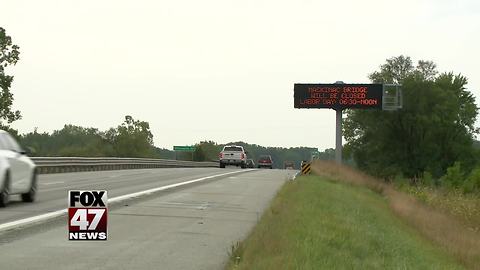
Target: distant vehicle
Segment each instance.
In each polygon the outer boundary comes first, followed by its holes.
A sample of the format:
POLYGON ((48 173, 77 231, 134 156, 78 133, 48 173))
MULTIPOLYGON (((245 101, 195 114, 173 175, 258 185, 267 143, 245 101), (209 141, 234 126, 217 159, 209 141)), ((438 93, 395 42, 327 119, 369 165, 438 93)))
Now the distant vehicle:
POLYGON ((230 145, 226 145, 223 149, 219 154, 220 168, 225 168, 225 166, 230 165, 240 166, 242 168, 246 168, 247 164, 247 154, 242 146, 230 145))
POLYGON ((0 207, 4 207, 8 204, 10 196, 16 194, 20 194, 23 201, 28 202, 33 202, 35 199, 37 191, 37 186, 36 167, 34 163, 20 147, 13 137, 7 132, 3 130, 0 130, 0 207))
POLYGON ((295 165, 293 161, 284 161, 284 169, 293 170, 295 169, 295 165))
POLYGON ((255 164, 253 160, 254 159, 247 159, 247 168, 255 168, 255 164))
POLYGON ((273 161, 270 155, 261 155, 259 159, 258 160, 258 168, 262 168, 263 167, 272 169, 273 167, 273 161))

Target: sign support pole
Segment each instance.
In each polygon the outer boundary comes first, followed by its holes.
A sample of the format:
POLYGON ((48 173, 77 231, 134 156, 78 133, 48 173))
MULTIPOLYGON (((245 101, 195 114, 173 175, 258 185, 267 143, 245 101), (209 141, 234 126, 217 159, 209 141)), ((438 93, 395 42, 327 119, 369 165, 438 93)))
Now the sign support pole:
POLYGON ((335 156, 335 160, 337 164, 342 164, 342 109, 336 109, 336 143, 335 156))

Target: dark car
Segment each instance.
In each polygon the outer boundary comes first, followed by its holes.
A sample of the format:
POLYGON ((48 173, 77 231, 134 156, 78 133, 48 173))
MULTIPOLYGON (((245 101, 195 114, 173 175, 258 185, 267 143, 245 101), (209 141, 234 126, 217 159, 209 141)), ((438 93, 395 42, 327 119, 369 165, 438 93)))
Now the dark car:
POLYGON ((255 164, 253 160, 254 159, 247 159, 246 164, 247 168, 255 168, 255 164))
POLYGON ((263 168, 261 167, 273 169, 273 161, 271 156, 269 155, 261 155, 259 159, 258 160, 258 168, 263 168))
POLYGON ((290 170, 294 170, 295 169, 295 165, 293 161, 284 161, 284 169, 290 170))

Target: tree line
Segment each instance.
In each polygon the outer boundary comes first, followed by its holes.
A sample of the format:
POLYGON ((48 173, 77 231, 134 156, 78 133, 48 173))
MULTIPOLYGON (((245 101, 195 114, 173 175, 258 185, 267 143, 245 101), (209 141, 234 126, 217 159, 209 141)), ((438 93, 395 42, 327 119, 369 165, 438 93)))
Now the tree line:
MULTIPOLYGON (((211 141, 202 141, 192 145, 196 147, 193 153, 176 151, 156 147, 153 143, 153 136, 148 122, 137 120, 130 116, 126 116, 124 122, 114 128, 102 131, 96 128, 89 128, 68 124, 59 130, 55 130, 51 133, 34 131, 24 134, 20 134, 11 128, 7 130, 16 137, 24 149, 32 156, 43 156, 106 157, 128 157, 172 159, 202 161, 217 161, 219 153, 225 145, 242 145, 247 152, 247 157, 257 162, 260 155, 271 155, 274 162, 274 168, 283 168, 284 161, 293 161, 298 169, 301 160, 310 160, 312 155, 318 149, 310 147, 293 147, 289 148, 279 147, 268 147, 242 142, 233 142, 221 144, 211 141)), ((334 160, 334 149, 328 149, 319 153, 319 159, 334 160)))
POLYGON ((123 123, 114 128, 113 127, 105 131, 101 131, 96 128, 89 128, 67 124, 61 130, 56 130, 51 133, 44 132, 40 133, 36 130, 32 132, 24 134, 15 134, 20 143, 31 156, 64 156, 93 157, 106 157, 110 156, 121 157, 159 157, 159 153, 153 145, 153 135, 150 130, 149 123, 144 121, 136 120, 131 116, 127 115, 123 123))
MULTIPOLYGON (((153 142, 153 136, 148 122, 135 119, 127 114, 123 123, 104 131, 90 127, 84 127, 68 124, 61 129, 55 130, 51 133, 34 131, 20 135, 15 129, 7 128, 10 133, 15 136, 25 150, 32 156, 39 156, 50 157, 54 156, 87 157, 128 157, 172 159, 202 161, 217 161, 219 153, 225 145, 241 145, 248 152, 246 156, 256 162, 260 155, 271 155, 274 162, 274 168, 283 168, 284 161, 293 161, 298 169, 302 160, 310 160, 313 152, 317 152, 317 148, 307 147, 293 147, 289 148, 279 147, 268 147, 242 142, 233 142, 221 144, 211 141, 202 141, 193 145, 195 149, 194 153, 186 152, 180 152, 156 147, 153 142)), ((318 158, 328 160, 334 160, 334 149, 328 149, 319 153, 318 158)))

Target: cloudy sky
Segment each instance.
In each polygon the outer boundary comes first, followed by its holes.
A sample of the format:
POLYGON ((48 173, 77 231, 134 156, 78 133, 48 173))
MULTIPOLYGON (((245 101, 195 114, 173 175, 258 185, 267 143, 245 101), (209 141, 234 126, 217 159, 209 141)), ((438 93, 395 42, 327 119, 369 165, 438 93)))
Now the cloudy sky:
POLYGON ((156 146, 168 148, 177 145, 188 145, 207 139, 222 143, 239 140, 269 146, 310 146, 322 149, 334 147, 335 111, 326 109, 302 110, 293 108, 293 83, 332 83, 339 80, 349 83, 368 83, 367 76, 391 56, 408 55, 415 61, 422 59, 436 62, 440 71, 453 71, 469 77, 469 88, 480 101, 480 75, 478 65, 480 58, 480 1, 475 0, 331 1, 295 0, 290 1, 270 0, 266 1, 254 0, 232 1, 223 0, 183 1, 127 1, 113 0, 91 1, 44 0, 40 1, 0 0, 1 9, 0 24, 21 48, 21 61, 8 71, 15 79, 12 89, 15 95, 14 108, 22 111, 23 119, 12 125, 22 132, 30 132, 37 126, 39 131, 53 131, 69 123, 103 130, 121 123, 127 114, 150 123, 156 146))

